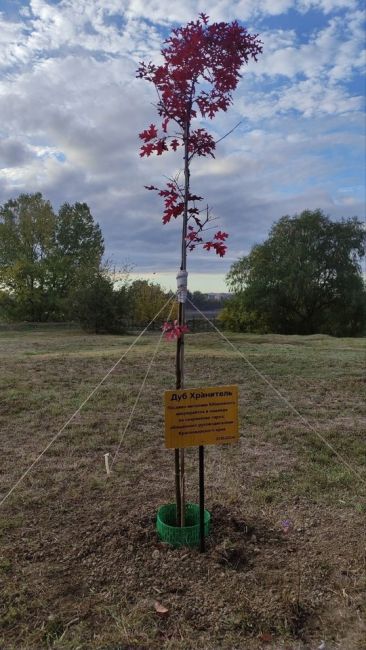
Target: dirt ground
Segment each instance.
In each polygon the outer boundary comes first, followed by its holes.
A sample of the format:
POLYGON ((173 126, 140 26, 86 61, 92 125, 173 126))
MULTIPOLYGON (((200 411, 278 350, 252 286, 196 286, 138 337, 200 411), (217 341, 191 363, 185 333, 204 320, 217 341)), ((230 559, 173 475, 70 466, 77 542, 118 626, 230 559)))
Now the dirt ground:
MULTIPOLYGON (((213 518, 205 555, 186 547, 175 549, 159 541, 155 528, 157 507, 174 499, 174 454, 163 446, 162 390, 172 388, 174 351, 170 343, 162 345, 128 431, 124 427, 159 337, 151 335, 130 353, 96 395, 57 440, 0 509, 1 548, 0 553, 0 649, 27 650, 49 648, 115 650, 185 649, 360 650, 366 648, 366 633, 365 472, 364 341, 323 337, 233 337, 234 342, 349 462, 358 475, 350 473, 271 391, 252 374, 230 349, 223 348, 215 335, 188 339, 186 377, 191 386, 239 383, 242 435, 239 444, 206 448, 206 505, 213 518), (123 438, 110 478, 104 471, 104 453, 114 452, 123 438)), ((126 337, 88 337, 76 332, 1 334, 4 368, 0 408, 3 496, 133 339, 126 337)), ((197 502, 198 451, 187 450, 187 490, 189 501, 197 502)))

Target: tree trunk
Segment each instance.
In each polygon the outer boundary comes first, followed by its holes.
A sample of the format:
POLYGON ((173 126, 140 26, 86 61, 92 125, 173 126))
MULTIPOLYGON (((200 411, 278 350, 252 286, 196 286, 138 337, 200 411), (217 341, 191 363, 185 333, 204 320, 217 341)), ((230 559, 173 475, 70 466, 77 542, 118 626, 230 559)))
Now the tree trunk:
MULTIPOLYGON (((188 149, 189 139, 189 109, 187 112, 187 119, 184 130, 184 176, 185 180, 184 197, 184 205, 181 248, 181 261, 180 270, 186 271, 187 253, 186 239, 187 235, 188 210, 189 194, 189 153, 188 149)), ((177 507, 177 523, 181 526, 185 526, 185 456, 184 449, 175 450, 175 456, 176 495, 177 507)), ((176 389, 184 388, 184 333, 177 339, 176 360, 176 389)), ((178 325, 185 325, 185 302, 179 302, 178 325)))

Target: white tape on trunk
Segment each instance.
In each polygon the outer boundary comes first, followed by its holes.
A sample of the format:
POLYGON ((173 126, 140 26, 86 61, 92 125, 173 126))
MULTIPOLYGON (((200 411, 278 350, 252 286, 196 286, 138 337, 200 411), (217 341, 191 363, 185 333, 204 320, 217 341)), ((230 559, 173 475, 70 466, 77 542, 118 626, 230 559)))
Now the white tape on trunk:
POLYGON ((188 272, 184 270, 179 270, 177 276, 176 275, 177 283, 177 298, 178 302, 183 303, 185 303, 187 298, 187 282, 188 272))

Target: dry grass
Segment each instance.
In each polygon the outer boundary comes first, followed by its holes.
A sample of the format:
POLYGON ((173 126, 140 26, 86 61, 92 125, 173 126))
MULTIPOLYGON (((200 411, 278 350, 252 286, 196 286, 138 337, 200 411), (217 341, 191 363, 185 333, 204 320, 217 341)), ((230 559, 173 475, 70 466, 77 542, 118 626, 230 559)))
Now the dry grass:
MULTIPOLYGON (((337 461, 331 452, 216 334, 202 334, 187 336, 186 386, 239 383, 241 439, 238 445, 206 448, 207 508, 212 512, 213 526, 206 555, 187 549, 176 550, 159 543, 153 526, 158 505, 171 501, 174 493, 173 457, 163 445, 162 391, 174 387, 174 344, 162 343, 136 413, 124 439, 110 479, 106 480, 103 454, 115 451, 159 336, 150 334, 141 340, 0 509, 0 582, 3 600, 0 609, 0 647, 6 650, 57 648, 67 650, 188 649, 192 648, 316 650, 323 640, 327 650, 360 650, 365 647, 365 485, 337 461), (159 618, 152 604, 157 599, 170 609, 168 618, 159 618), (287 517, 294 523, 291 533, 285 535, 280 524, 287 517)), ((0 412, 1 448, 1 494, 4 495, 132 341, 131 337, 87 336, 77 331, 43 330, 0 333, 1 383, 0 412)), ((364 339, 232 335, 230 339, 366 480, 365 456, 364 339)), ((197 501, 197 449, 187 450, 187 478, 189 499, 197 501)))

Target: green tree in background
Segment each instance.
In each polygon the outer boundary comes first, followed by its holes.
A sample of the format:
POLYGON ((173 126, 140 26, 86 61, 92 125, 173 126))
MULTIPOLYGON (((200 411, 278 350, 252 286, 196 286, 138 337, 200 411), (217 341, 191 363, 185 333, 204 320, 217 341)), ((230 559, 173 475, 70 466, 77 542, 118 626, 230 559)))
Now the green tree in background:
POLYGON ((99 226, 95 223, 86 203, 64 204, 56 215, 49 201, 45 200, 39 192, 34 194, 22 194, 16 199, 12 199, 0 207, 0 307, 4 315, 11 319, 35 321, 62 320, 72 317, 70 310, 70 296, 74 288, 80 285, 80 278, 85 278, 89 272, 92 277, 100 270, 102 257, 104 250, 103 238, 99 226))
POLYGON ((6 304, 9 314, 15 318, 26 318, 33 321, 43 320, 48 307, 48 297, 47 293, 49 277, 48 262, 53 253, 56 217, 50 203, 42 198, 40 193, 34 194, 22 194, 15 200, 11 199, 5 205, 0 207, 0 285, 7 294, 3 299, 2 304, 6 304))
MULTIPOLYGON (((114 333, 126 331, 128 326, 150 322, 167 301, 168 296, 159 285, 141 280, 130 282, 128 268, 124 269, 121 280, 115 282, 111 271, 101 263, 104 250, 103 237, 99 225, 95 223, 87 203, 63 204, 56 214, 49 201, 45 200, 40 193, 22 194, 0 206, 0 318, 15 321, 24 320, 34 322, 77 320, 88 331, 99 333, 109 332, 114 333)), ((169 307, 160 316, 167 319, 169 307)))
POLYGON ((72 205, 65 203, 60 207, 56 220, 55 235, 55 244, 53 252, 48 261, 49 265, 49 297, 54 299, 56 313, 63 319, 74 318, 75 290, 80 288, 84 283, 85 289, 90 290, 90 282, 99 274, 104 277, 102 270, 102 258, 104 251, 104 242, 99 225, 95 223, 87 203, 76 203, 72 205), (90 276, 90 280, 86 279, 90 276))
MULTIPOLYGON (((151 321, 168 300, 169 294, 165 293, 159 285, 145 280, 135 280, 131 285, 129 290, 130 312, 130 319, 135 323, 145 324, 151 321)), ((160 314, 159 321, 167 318, 172 305, 168 305, 166 309, 160 314)), ((176 314, 173 314, 173 318, 176 318, 176 314)))
POLYGON ((221 321, 229 328, 244 331, 263 331, 287 334, 302 334, 325 333, 338 336, 352 336, 364 333, 366 325, 366 295, 360 262, 365 253, 365 232, 361 223, 355 218, 333 222, 320 210, 305 210, 299 215, 282 217, 271 229, 267 240, 262 244, 254 246, 249 254, 233 264, 227 277, 228 285, 235 295, 226 305, 220 316, 221 321))
POLYGON ((188 297, 197 308, 204 311, 207 310, 217 310, 223 306, 227 299, 225 296, 219 299, 213 298, 206 294, 199 291, 195 291, 192 293, 188 290, 188 297))
POLYGON ((78 284, 74 285, 69 296, 70 306, 70 310, 73 314, 73 318, 78 320, 83 328, 87 331, 98 334, 102 333, 124 333, 126 330, 127 320, 129 313, 129 298, 126 286, 122 285, 119 289, 115 289, 113 281, 105 269, 96 271, 94 274, 87 272, 79 276, 79 280, 78 284))

